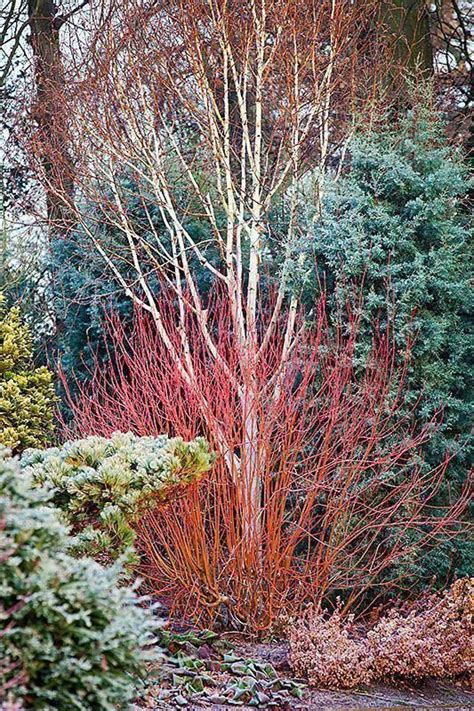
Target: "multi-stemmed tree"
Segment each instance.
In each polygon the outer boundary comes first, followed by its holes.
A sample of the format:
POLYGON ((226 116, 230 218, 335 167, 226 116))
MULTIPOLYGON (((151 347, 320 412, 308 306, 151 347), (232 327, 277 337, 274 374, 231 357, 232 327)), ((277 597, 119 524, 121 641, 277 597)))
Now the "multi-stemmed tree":
MULTIPOLYGON (((298 341, 297 318, 298 298, 288 293, 285 260, 297 235, 306 175, 317 174, 317 201, 323 186, 323 175, 335 145, 344 143, 342 126, 354 103, 368 95, 378 75, 367 59, 377 59, 376 41, 367 39, 367 26, 373 27, 376 7, 348 3, 253 0, 238 3, 206 1, 150 5, 127 3, 120 13, 122 30, 98 34, 90 49, 72 113, 70 133, 76 136, 76 177, 79 187, 75 219, 131 301, 150 314, 156 329, 185 384, 198 390, 185 314, 192 311, 210 359, 220 364, 238 392, 242 421, 242 443, 238 450, 229 446, 220 426, 212 422, 220 449, 228 463, 229 474, 242 490, 242 524, 251 540, 261 525, 260 455, 255 447, 259 424, 255 371, 276 328, 284 330, 284 343, 276 373, 284 373, 286 361, 298 341), (229 308, 229 328, 239 363, 229 364, 210 326, 206 303, 197 280, 197 269, 206 271, 221 291, 229 308), (178 344, 171 339, 152 283, 157 277, 174 292, 180 336, 178 344), (279 270, 280 282, 272 313, 263 332, 258 318, 262 299, 261 283, 274 253, 273 267, 279 270), (121 251, 110 251, 104 224, 124 235, 121 251), (202 242, 189 227, 196 215, 207 224, 208 241, 202 242), (101 229, 81 212, 81 201, 94 204, 101 229), (132 265, 133 276, 124 277, 122 264, 132 265), (271 212, 279 211, 277 227, 269 221, 271 212)), ((201 405, 209 419, 214 416, 203 397, 201 405)), ((278 375, 272 391, 278 393, 278 375)))

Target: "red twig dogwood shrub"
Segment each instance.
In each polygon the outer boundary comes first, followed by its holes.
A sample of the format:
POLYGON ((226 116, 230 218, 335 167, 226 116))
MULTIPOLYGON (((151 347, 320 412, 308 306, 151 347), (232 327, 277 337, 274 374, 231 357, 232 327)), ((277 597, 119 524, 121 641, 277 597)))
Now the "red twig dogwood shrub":
MULTIPOLYGON (((439 536, 453 535, 465 501, 459 500, 443 511, 432 506, 448 463, 427 471, 418 452, 434 428, 432 422, 417 430, 402 395, 411 344, 403 355, 398 353, 391 332, 377 333, 363 367, 354 367, 358 320, 352 312, 347 315, 348 327, 330 328, 323 297, 308 319, 294 313, 296 336, 288 347, 284 328, 268 327, 275 310, 263 308, 258 318, 266 335, 250 361, 239 352, 226 297, 216 291, 206 310, 207 330, 219 347, 213 354, 192 309, 177 315, 172 295, 162 295, 159 308, 169 342, 165 345, 151 318, 137 309, 133 329, 127 329, 113 316, 106 326, 111 361, 97 366, 89 385, 79 386, 79 397, 69 397, 76 430, 82 436, 130 430, 140 435, 165 432, 191 438, 203 434, 220 457, 209 476, 180 499, 145 516, 136 530, 143 561, 142 573, 151 589, 181 614, 197 617, 206 623, 219 616, 227 623, 262 629, 272 625, 281 613, 294 612, 309 600, 317 602, 337 593, 345 596, 348 610, 373 588, 382 584, 385 571, 392 570, 418 547, 435 545, 439 536), (187 335, 180 368, 172 356, 183 344, 183 323, 187 335)), ((404 582, 392 574, 384 584, 393 588, 404 582)))
POLYGON ((358 633, 353 627, 351 618, 344 619, 338 610, 329 616, 313 610, 295 624, 290 631, 290 664, 297 674, 307 677, 311 685, 329 688, 352 688, 372 682, 400 678, 418 680, 429 677, 446 678, 472 671, 473 643, 474 581, 467 579, 457 580, 443 595, 425 596, 414 608, 408 611, 393 609, 381 618, 373 628, 364 634, 358 633))

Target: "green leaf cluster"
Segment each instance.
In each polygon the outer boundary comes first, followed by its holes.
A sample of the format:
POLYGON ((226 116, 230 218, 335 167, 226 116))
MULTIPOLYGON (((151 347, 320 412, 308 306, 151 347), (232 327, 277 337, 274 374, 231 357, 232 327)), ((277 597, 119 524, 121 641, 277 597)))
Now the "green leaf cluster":
POLYGON ((53 409, 55 398, 52 375, 46 367, 34 367, 32 359, 32 346, 29 328, 22 322, 19 308, 5 309, 3 298, 0 294, 0 444, 11 449, 15 452, 19 452, 28 447, 42 447, 51 441, 54 431, 53 409))
POLYGON ((261 707, 288 708, 295 698, 301 699, 305 690, 296 680, 280 676, 271 663, 260 659, 244 658, 234 653, 232 645, 229 641, 208 630, 179 633, 161 630, 159 634, 160 644, 165 649, 162 663, 158 669, 151 673, 148 682, 150 700, 154 701, 158 708, 171 706, 175 707, 192 708, 196 705, 261 707))
POLYGON ((70 542, 66 528, 60 520, 57 511, 50 506, 49 495, 44 489, 32 487, 29 476, 20 472, 19 465, 3 452, 0 456, 0 656, 11 663, 0 668, 0 689, 13 685, 12 692, 28 708, 45 710, 56 709, 87 711, 97 709, 106 710, 127 709, 145 672, 145 663, 152 655, 147 649, 154 641, 155 621, 131 588, 120 585, 121 571, 118 563, 107 569, 90 559, 85 558, 78 560, 66 552, 70 542))
POLYGON ((110 438, 91 436, 84 439, 66 442, 61 448, 26 451, 22 459, 23 470, 38 485, 46 486, 51 490, 53 503, 61 509, 68 523, 72 525, 76 535, 77 552, 87 552, 95 555, 103 553, 110 557, 116 556, 133 546, 134 537, 133 524, 141 514, 173 496, 184 487, 199 480, 211 467, 213 456, 206 441, 202 437, 186 443, 181 437, 171 438, 165 435, 157 437, 140 437, 130 433, 114 433, 110 438))

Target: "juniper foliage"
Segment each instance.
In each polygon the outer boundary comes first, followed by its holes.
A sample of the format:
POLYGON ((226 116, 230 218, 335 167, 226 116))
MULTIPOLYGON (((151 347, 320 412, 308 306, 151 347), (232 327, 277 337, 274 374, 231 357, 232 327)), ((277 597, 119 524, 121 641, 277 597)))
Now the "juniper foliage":
POLYGON ((106 569, 88 558, 77 559, 68 554, 69 536, 56 511, 50 505, 49 495, 43 488, 33 488, 26 473, 21 473, 17 462, 8 458, 4 450, 0 456, 0 658, 9 660, 9 664, 1 668, 0 688, 8 688, 14 679, 13 694, 31 709, 68 709, 80 711, 125 709, 134 697, 145 672, 145 663, 151 655, 147 648, 154 642, 155 624, 149 611, 140 604, 140 600, 132 589, 120 584, 121 572, 119 563, 106 569))
MULTIPOLYGON (((398 125, 360 136, 351 144, 351 168, 338 182, 328 187, 321 215, 312 221, 311 239, 299 242, 292 278, 305 288, 308 299, 323 281, 328 291, 329 306, 335 318, 347 298, 360 298, 363 339, 360 356, 363 364, 363 348, 369 348, 373 324, 389 318, 401 349, 407 337, 415 337, 411 367, 408 377, 408 405, 414 407, 420 424, 440 412, 442 420, 439 430, 426 449, 425 455, 430 465, 440 463, 447 451, 457 453, 448 470, 449 486, 462 487, 472 459, 472 445, 469 440, 473 411, 473 290, 470 278, 472 271, 472 229, 466 205, 471 182, 461 156, 446 144, 442 125, 423 108, 407 115, 398 125), (317 265, 317 279, 313 267, 315 257, 317 265)), ((469 574, 472 551, 468 545, 456 546, 448 542, 427 560, 411 561, 416 578, 437 575, 440 579, 469 574)), ((450 496, 447 486, 442 496, 450 496)))
POLYGON ((469 366, 473 353, 472 313, 474 292, 470 280, 472 261, 472 230, 465 206, 470 184, 465 166, 455 152, 444 144, 440 125, 423 116, 409 115, 398 128, 377 134, 360 137, 353 145, 351 171, 327 197, 322 219, 315 222, 314 243, 318 262, 334 295, 340 299, 344 298, 351 283, 363 283, 363 319, 368 324, 374 323, 387 306, 387 291, 393 304, 389 308, 396 322, 396 332, 401 343, 409 331, 416 336, 413 368, 410 380, 413 402, 423 393, 419 416, 425 420, 442 407, 444 412, 440 451, 444 449, 445 441, 467 431, 472 414, 472 379, 469 366))

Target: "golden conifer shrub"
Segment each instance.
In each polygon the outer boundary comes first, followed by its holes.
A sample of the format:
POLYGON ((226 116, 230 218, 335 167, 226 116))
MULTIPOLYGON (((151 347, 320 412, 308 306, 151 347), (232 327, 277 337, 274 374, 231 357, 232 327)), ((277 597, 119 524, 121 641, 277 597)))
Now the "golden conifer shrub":
POLYGON ((35 367, 33 361, 31 336, 28 326, 22 322, 20 310, 16 308, 6 309, 2 295, 0 293, 0 444, 11 449, 16 454, 29 447, 42 447, 50 442, 54 430, 53 409, 55 397, 52 374, 46 367, 35 367))

